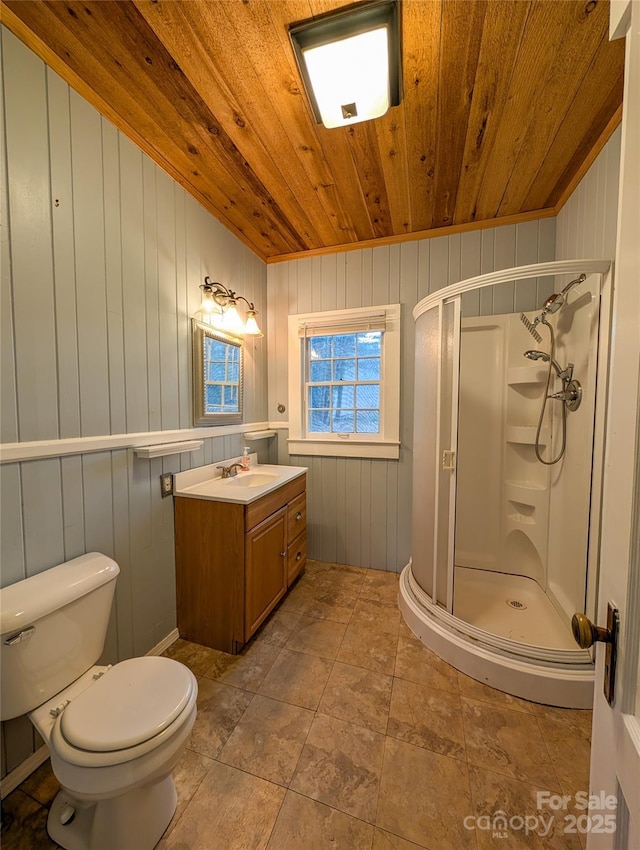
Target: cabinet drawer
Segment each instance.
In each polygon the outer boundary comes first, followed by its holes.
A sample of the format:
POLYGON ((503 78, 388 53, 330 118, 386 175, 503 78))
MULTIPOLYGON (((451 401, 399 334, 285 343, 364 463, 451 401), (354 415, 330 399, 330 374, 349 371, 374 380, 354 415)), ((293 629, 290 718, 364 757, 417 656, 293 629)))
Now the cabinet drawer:
POLYGON ((245 507, 245 528, 249 530, 299 495, 305 491, 307 475, 303 474, 245 507))
POLYGON ((306 532, 302 532, 288 547, 287 566, 287 582, 289 586, 292 583, 302 570, 306 564, 307 544, 306 532))
POLYGON ((306 492, 304 492, 289 502, 288 509, 288 540, 292 541, 306 529, 306 492))

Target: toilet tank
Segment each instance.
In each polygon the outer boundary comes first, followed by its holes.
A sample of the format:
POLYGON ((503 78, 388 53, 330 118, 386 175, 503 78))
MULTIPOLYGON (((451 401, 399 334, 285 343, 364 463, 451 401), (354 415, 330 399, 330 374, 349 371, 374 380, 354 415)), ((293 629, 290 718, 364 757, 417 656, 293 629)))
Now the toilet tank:
POLYGON ((104 555, 95 552, 83 555, 0 590, 0 652, 1 672, 0 719, 6 720, 29 712, 68 686, 97 662, 103 650, 119 568, 116 562, 104 555))

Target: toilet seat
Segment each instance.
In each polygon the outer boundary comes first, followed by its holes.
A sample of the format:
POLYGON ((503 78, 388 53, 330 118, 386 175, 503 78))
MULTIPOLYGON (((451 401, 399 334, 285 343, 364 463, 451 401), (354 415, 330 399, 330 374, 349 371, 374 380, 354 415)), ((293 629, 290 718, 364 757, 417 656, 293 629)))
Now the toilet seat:
POLYGON ((51 733, 51 742, 58 756, 71 764, 94 767, 118 764, 133 760, 158 747, 187 721, 195 707, 197 692, 197 682, 190 670, 177 662, 167 658, 155 656, 145 656, 124 661, 107 670, 86 689, 72 699, 57 718, 51 733))

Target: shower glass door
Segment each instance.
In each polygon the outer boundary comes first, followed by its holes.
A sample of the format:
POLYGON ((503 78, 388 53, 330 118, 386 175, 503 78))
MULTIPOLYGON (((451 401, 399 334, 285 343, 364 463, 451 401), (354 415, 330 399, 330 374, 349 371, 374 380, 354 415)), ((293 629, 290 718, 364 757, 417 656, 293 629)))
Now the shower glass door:
POLYGON ((412 572, 419 585, 435 602, 452 611, 454 526, 455 516, 455 459, 457 424, 460 317, 459 299, 452 299, 426 311, 416 319, 416 371, 423 377, 414 390, 415 421, 420 422, 421 436, 414 446, 413 550, 412 572))

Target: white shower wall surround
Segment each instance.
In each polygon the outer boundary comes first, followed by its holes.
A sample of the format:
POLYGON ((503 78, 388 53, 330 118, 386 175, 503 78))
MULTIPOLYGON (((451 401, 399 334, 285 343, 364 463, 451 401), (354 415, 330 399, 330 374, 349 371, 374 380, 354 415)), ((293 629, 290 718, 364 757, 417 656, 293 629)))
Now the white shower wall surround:
MULTIPOLYGON (((455 284, 424 299, 415 309, 416 347, 412 563, 404 569, 399 600, 407 622, 424 643, 466 674, 522 697, 570 707, 588 707, 592 696, 593 668, 589 654, 572 644, 569 621, 575 610, 593 614, 597 569, 597 554, 611 285, 609 261, 582 260, 541 264, 497 272, 455 284), (536 324, 544 339, 538 344, 517 314, 461 318, 460 303, 473 307, 479 294, 508 282, 544 277, 557 293, 582 272, 587 274, 558 312, 547 316, 556 337, 555 358, 565 368, 570 362, 584 392, 581 407, 568 414, 566 452, 556 465, 545 465, 535 456, 536 426, 546 390, 547 369, 543 359, 524 357, 525 351, 550 351, 547 326, 536 324), (540 633, 530 613, 514 621, 513 611, 540 605, 540 633), (457 463, 451 464, 450 452, 457 450, 457 463), (522 598, 510 598, 518 587, 522 598)), ((562 441, 562 401, 550 400, 540 428, 539 451, 543 458, 556 457, 562 441)), ((543 300, 537 312, 527 314, 530 323, 540 316, 543 300)), ((556 378, 550 392, 561 388, 556 378)))

